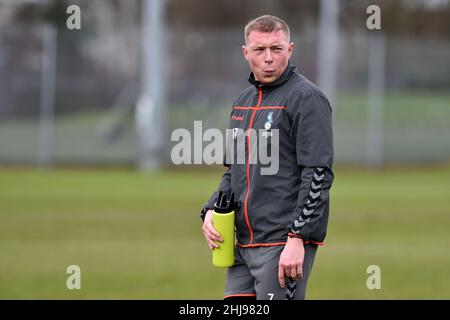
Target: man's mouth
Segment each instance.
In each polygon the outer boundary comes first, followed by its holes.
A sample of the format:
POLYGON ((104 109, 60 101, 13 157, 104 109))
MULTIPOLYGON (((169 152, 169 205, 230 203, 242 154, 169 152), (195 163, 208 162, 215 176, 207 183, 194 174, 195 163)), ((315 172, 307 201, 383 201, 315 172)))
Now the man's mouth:
POLYGON ((267 70, 263 70, 263 72, 264 74, 269 76, 273 74, 274 74, 275 71, 271 69, 265 69, 267 70))

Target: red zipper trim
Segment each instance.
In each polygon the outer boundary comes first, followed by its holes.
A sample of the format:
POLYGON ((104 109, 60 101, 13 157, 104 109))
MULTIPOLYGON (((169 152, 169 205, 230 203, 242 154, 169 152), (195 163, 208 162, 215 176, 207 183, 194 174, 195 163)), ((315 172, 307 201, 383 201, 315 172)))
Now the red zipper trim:
POLYGON ((247 244, 243 244, 237 243, 238 246, 244 248, 250 248, 261 247, 278 246, 285 246, 287 242, 277 242, 273 243, 261 243, 247 244))
MULTIPOLYGON (((248 158, 246 168, 247 186, 247 190, 244 203, 244 212, 246 220, 247 225, 250 233, 250 243, 253 242, 254 237, 252 229, 250 224, 248 210, 248 201, 250 189, 250 166, 251 152, 250 154, 251 146, 251 141, 250 139, 251 135, 249 130, 248 131, 247 140, 248 154, 248 158)), ((262 91, 261 87, 259 87, 258 92, 259 93, 257 105, 253 110, 248 129, 252 128, 253 123, 256 113, 256 112, 259 108, 262 100, 262 91)))
POLYGON ((287 106, 266 106, 260 107, 256 106, 234 106, 233 109, 242 110, 257 110, 274 109, 287 109, 287 106))
MULTIPOLYGON (((262 247, 277 246, 286 245, 287 242, 283 242, 267 243, 261 243, 245 244, 241 244, 238 242, 237 241, 236 245, 243 248, 251 248, 262 247)), ((304 241, 303 244, 306 245, 311 243, 319 246, 323 246, 324 244, 323 242, 309 241, 304 241)))

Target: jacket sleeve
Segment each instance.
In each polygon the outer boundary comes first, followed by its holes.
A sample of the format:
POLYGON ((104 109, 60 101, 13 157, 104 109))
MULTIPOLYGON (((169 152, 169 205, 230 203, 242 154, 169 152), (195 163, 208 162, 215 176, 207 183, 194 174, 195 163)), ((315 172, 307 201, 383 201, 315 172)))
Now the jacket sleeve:
POLYGON ((220 191, 224 192, 228 195, 226 196, 229 197, 231 192, 231 170, 229 166, 227 170, 224 174, 221 179, 218 189, 214 192, 210 198, 206 203, 201 211, 201 212, 200 216, 203 221, 208 210, 213 209, 214 205, 217 200, 219 192, 220 191))
MULTIPOLYGON (((201 210, 200 216, 203 221, 207 211, 213 209, 214 205, 217 200, 219 192, 220 191, 226 194, 227 197, 230 197, 231 193, 231 164, 227 157, 228 150, 233 146, 231 139, 227 139, 228 143, 226 146, 225 151, 223 157, 223 163, 225 167, 228 167, 226 171, 223 175, 219 184, 218 188, 212 195, 201 210)), ((233 103, 233 108, 236 104, 236 99, 233 103)), ((232 115, 232 110, 231 113, 232 115)))
POLYGON ((300 98, 299 104, 293 116, 293 125, 291 135, 292 140, 295 141, 297 162, 299 166, 301 174, 301 181, 300 188, 294 215, 295 218, 289 227, 289 236, 299 237, 306 241, 315 240, 311 238, 313 233, 317 233, 317 228, 323 228, 325 224, 321 223, 322 218, 325 214, 328 219, 329 199, 329 192, 334 178, 332 170, 333 156, 332 113, 331 107, 326 97, 320 91, 311 91, 300 98))

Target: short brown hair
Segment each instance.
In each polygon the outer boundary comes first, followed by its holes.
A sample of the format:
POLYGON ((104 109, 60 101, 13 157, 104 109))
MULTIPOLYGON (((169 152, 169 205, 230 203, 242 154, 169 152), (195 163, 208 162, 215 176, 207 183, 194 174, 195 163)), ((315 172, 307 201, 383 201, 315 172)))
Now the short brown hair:
POLYGON ((266 33, 270 33, 275 31, 282 30, 286 37, 289 43, 290 39, 290 32, 289 27, 285 21, 275 16, 269 15, 263 15, 252 20, 247 23, 244 30, 245 43, 247 44, 249 35, 253 31, 257 31, 266 33))

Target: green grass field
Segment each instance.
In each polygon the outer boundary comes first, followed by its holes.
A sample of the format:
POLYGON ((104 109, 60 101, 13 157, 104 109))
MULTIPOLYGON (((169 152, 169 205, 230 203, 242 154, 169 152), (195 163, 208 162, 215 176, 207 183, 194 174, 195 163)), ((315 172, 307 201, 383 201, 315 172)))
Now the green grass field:
MULTIPOLYGON (((221 170, 201 169, 168 170, 155 174, 143 174, 132 170, 120 169, 97 170, 91 169, 60 169, 49 171, 4 168, 0 170, 0 298, 81 299, 221 299, 226 271, 212 267, 210 253, 201 233, 201 221, 198 216, 199 210, 219 181, 221 170), (81 290, 67 290, 66 285, 66 267, 73 264, 81 266, 81 290)), ((331 213, 326 244, 319 249, 309 286, 308 299, 450 299, 450 166, 435 168, 387 169, 376 172, 354 169, 336 168, 331 198, 331 213), (381 290, 369 290, 366 286, 368 265, 378 265, 381 269, 381 290)))

